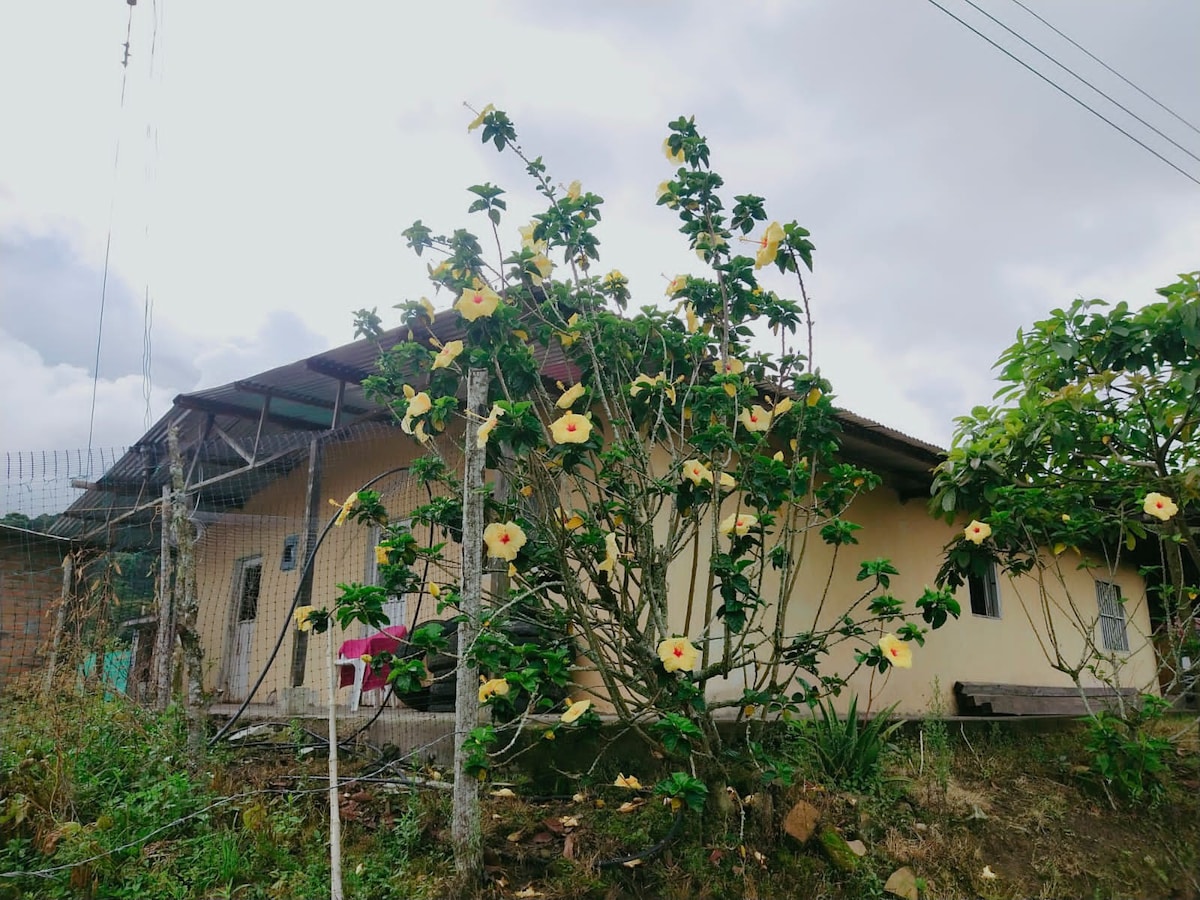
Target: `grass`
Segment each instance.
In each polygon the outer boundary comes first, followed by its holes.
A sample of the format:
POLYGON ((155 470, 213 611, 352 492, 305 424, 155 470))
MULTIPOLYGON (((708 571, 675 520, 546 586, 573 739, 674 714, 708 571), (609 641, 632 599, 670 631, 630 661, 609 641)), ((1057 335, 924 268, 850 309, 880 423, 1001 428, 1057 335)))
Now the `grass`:
MULTIPOLYGON (((1036 734, 1020 723, 964 724, 943 720, 903 728, 880 755, 878 777, 845 789, 821 778, 817 770, 796 770, 790 787, 766 786, 747 773, 701 816, 685 815, 677 840, 634 865, 601 865, 655 845, 671 830, 674 814, 651 794, 613 787, 607 774, 553 799, 532 797, 530 773, 510 772, 518 797, 486 798, 483 825, 487 879, 478 896, 565 898, 883 897, 883 884, 894 869, 908 865, 919 878, 924 898, 976 896, 996 900, 1021 897, 1200 898, 1200 752, 1195 743, 1171 758, 1163 795, 1155 804, 1113 806, 1087 771, 1082 729, 1068 726, 1036 734), (848 840, 862 840, 867 852, 853 872, 835 870, 813 842, 802 846, 782 831, 785 814, 802 799, 848 840)), ((8 698, 0 731, 0 873, 0 898, 317 898, 328 894, 322 759, 297 757, 283 733, 278 747, 188 756, 183 718, 174 712, 156 716, 119 702, 65 696, 47 704, 8 698), (63 867, 45 877, 9 875, 63 867)), ((452 874, 447 793, 360 782, 344 788, 346 896, 376 899, 449 896, 452 874)), ((367 757, 345 763, 351 774, 375 764, 367 757)), ((623 771, 651 769, 623 756, 623 771)))

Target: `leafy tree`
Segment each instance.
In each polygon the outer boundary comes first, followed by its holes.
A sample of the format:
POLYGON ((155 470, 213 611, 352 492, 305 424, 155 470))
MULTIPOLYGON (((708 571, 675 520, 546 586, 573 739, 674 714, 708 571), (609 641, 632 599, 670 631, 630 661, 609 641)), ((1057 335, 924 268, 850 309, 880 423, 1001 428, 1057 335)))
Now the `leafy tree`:
MULTIPOLYGON (((880 485, 879 476, 839 458, 839 429, 829 385, 813 364, 811 318, 803 274, 812 268, 813 243, 799 223, 767 222, 764 198, 747 194, 726 200, 705 139, 687 117, 673 121, 663 146, 674 174, 658 188, 658 204, 676 215, 680 233, 709 269, 708 277, 678 275, 666 287, 667 310, 652 303, 631 312, 632 288, 619 269, 596 275, 603 199, 576 182, 564 188, 552 182, 541 159, 527 156, 506 113, 488 107, 475 122, 484 142, 517 154, 546 204, 509 250, 504 191, 490 184, 471 187, 470 212, 484 216, 485 239, 463 228, 443 234, 419 221, 404 232, 412 251, 438 260, 428 266, 432 283, 454 295, 464 337, 444 344, 432 333, 433 305, 424 299, 399 305, 410 338, 386 351, 366 388, 388 405, 425 452, 412 467, 434 498, 396 521, 369 491, 348 498, 346 517, 380 525, 381 588, 347 587, 335 610, 312 615, 381 624, 383 595, 421 585, 426 562, 455 573, 453 542, 462 537, 461 387, 469 370, 488 372, 490 412, 477 424, 493 481, 487 506, 486 553, 493 588, 474 646, 457 648, 486 673, 479 700, 496 710, 495 722, 471 733, 472 771, 482 777, 511 740, 500 735, 529 726, 529 712, 554 715, 544 734, 599 724, 594 703, 608 704, 622 724, 680 769, 656 788, 686 809, 717 795, 730 754, 716 717, 776 716, 808 707, 843 689, 853 671, 906 665, 927 631, 960 612, 949 591, 927 591, 913 606, 889 595, 892 562, 878 558, 857 565, 862 592, 851 598, 830 598, 831 571, 814 560, 817 542, 833 547, 831 568, 852 552, 859 526, 846 517, 854 498, 880 485), (532 620, 572 640, 573 646, 519 642, 506 628, 513 619, 532 620), (759 281, 764 269, 792 279, 797 299, 786 298, 759 281), (716 700, 709 686, 735 674, 750 684, 742 693, 716 700), (852 671, 832 671, 828 656, 839 643, 854 647, 852 671), (773 354, 753 350, 752 338, 770 333, 779 344, 773 354)), ((459 612, 454 574, 430 589, 444 609, 459 612)), ((357 317, 359 333, 379 337, 383 323, 374 309, 357 317)), ((421 670, 404 662, 392 672, 408 686, 421 670)), ((441 636, 419 629, 415 641, 433 647, 441 636)))
MULTIPOLYGON (((1181 687, 1200 656, 1196 625, 1200 556, 1197 534, 1200 491, 1200 313, 1199 272, 1193 272, 1157 292, 1162 299, 1138 309, 1082 298, 1021 333, 997 362, 1002 384, 995 406, 980 407, 959 421, 952 449, 936 474, 932 506, 948 518, 974 518, 963 537, 948 546, 940 581, 955 586, 996 560, 1007 573, 1033 575, 1037 585, 1036 599, 1026 605, 1052 665, 1078 681, 1085 673, 1119 687, 1129 656, 1104 644, 1095 597, 1071 596, 1066 571, 1083 567, 1102 579, 1139 564, 1152 590, 1158 631, 1154 638, 1171 689, 1181 687), (1069 628, 1078 640, 1072 653, 1061 629, 1069 628)), ((1121 597, 1119 603, 1130 606, 1143 598, 1121 597)))

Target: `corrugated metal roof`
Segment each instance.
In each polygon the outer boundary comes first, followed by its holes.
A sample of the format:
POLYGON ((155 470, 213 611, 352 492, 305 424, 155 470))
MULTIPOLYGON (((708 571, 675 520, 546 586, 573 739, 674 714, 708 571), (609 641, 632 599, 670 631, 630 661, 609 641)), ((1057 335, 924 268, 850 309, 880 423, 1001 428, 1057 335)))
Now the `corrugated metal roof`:
MULTIPOLYGON (((250 495, 303 462, 311 436, 331 430, 337 408, 339 428, 351 429, 367 422, 391 422, 391 412, 366 396, 360 382, 377 371, 379 355, 414 334, 406 325, 386 332, 378 339, 363 339, 224 385, 176 396, 173 408, 70 507, 51 529, 56 537, 105 539, 106 524, 119 520, 137 532, 130 540, 150 540, 157 523, 153 505, 170 479, 166 434, 173 423, 178 427, 185 458, 197 461, 188 484, 200 484, 197 500, 201 509, 216 512, 242 505, 250 495), (270 471, 249 468, 220 432, 256 459, 272 459, 270 471), (205 490, 203 483, 224 474, 219 490, 205 490)), ((943 449, 848 411, 839 411, 845 456, 887 474, 902 496, 927 495, 932 469, 944 455, 943 449)), ((450 309, 439 314, 431 326, 418 326, 415 337, 434 335, 444 343, 464 336, 459 316, 450 309)), ((563 379, 570 367, 558 345, 543 353, 542 367, 548 378, 563 379)))

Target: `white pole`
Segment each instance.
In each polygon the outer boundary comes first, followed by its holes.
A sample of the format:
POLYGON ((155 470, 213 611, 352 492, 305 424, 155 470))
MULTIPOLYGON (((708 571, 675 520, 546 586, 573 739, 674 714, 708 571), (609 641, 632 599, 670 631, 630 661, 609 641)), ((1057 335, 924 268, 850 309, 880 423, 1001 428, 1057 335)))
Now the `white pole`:
POLYGON ((333 622, 326 632, 327 642, 327 659, 329 698, 328 703, 328 735, 329 749, 328 760, 329 788, 328 792, 330 825, 331 900, 343 900, 339 795, 338 782, 338 743, 336 709, 337 693, 337 669, 335 663, 334 636, 333 622))

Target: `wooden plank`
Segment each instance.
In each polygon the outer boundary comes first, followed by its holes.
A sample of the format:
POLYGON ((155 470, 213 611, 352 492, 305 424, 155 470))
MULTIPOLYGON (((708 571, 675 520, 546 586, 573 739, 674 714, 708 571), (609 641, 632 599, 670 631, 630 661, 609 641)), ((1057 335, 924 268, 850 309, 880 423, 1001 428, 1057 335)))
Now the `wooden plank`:
POLYGON ((1126 700, 1136 700, 1138 692, 1131 688, 1123 688, 1118 691, 1105 687, 1090 687, 1082 689, 1058 686, 957 682, 954 688, 960 715, 1064 716, 1087 715, 1089 704, 1093 710, 1115 707, 1119 695, 1126 700))

